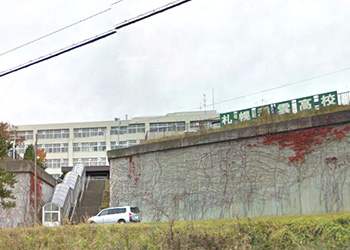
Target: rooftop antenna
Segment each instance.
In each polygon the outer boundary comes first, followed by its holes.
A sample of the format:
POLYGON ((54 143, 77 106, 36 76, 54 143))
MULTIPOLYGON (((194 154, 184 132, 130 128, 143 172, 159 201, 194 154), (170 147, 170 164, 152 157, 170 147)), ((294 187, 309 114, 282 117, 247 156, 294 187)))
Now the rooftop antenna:
POLYGON ((206 111, 206 96, 207 95, 203 94, 203 99, 204 107, 204 111, 206 111))
POLYGON ((212 86, 212 102, 213 110, 215 110, 215 106, 214 97, 214 89, 212 86))

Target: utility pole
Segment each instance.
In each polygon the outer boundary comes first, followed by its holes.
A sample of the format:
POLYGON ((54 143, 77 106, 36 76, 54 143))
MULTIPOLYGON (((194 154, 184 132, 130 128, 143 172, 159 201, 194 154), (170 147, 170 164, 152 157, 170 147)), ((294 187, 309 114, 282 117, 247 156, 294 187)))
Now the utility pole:
POLYGON ((121 121, 119 117, 119 122, 118 135, 118 149, 120 146, 120 135, 121 121))
POLYGON ((34 224, 37 225, 37 145, 38 137, 36 133, 35 136, 34 153, 35 158, 34 156, 34 224))
POLYGON ((13 135, 13 140, 12 151, 12 155, 14 161, 16 158, 16 139, 17 139, 16 135, 13 135))

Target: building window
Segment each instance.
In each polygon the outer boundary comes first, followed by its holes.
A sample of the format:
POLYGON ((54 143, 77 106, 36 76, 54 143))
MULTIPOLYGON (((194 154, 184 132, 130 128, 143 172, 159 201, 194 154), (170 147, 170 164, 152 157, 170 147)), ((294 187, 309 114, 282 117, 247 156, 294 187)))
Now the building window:
POLYGON ((68 143, 60 143, 62 144, 56 143, 58 144, 38 144, 38 149, 44 149, 46 153, 63 153, 68 152, 68 143))
POLYGON ((128 127, 128 133, 145 133, 145 124, 130 124, 128 127))
POLYGON ((19 131, 18 134, 18 136, 23 137, 24 137, 25 140, 32 140, 33 138, 33 131, 19 131))
POLYGON ((100 157, 102 158, 74 158, 73 160, 73 164, 74 166, 78 164, 83 164, 85 166, 106 166, 107 164, 106 158, 104 157, 100 157))
POLYGON ((131 124, 128 126, 121 126, 111 127, 111 135, 126 134, 141 133, 145 133, 145 124, 143 123, 141 124, 131 124))
POLYGON ((190 131, 198 131, 200 128, 200 122, 198 121, 191 121, 190 124, 190 131))
POLYGON ((100 136, 104 136, 106 132, 106 128, 105 128, 99 127, 101 128, 78 128, 73 130, 74 133, 74 137, 77 138, 91 137, 100 136))
POLYGON ((29 145, 18 145, 16 148, 17 153, 20 154, 24 154, 29 145))
POLYGON ((127 147, 127 141, 121 141, 117 142, 115 141, 111 141, 111 150, 113 150, 121 148, 127 147))
POLYGON ((119 143, 116 141, 111 141, 111 150, 120 149, 120 148, 124 148, 136 145, 140 143, 142 141, 140 140, 129 140, 127 141, 119 141, 119 143))
POLYGON ((84 142, 80 143, 73 143, 73 151, 76 152, 93 152, 102 151, 106 151, 106 142, 84 142))
POLYGON ((111 127, 111 135, 126 134, 127 132, 127 126, 119 126, 121 127, 117 126, 119 127, 111 127))
POLYGON ((201 121, 191 121, 190 124, 190 131, 194 131, 203 130, 211 128, 213 128, 214 120, 203 120, 201 121))
POLYGON ((168 123, 150 123, 150 132, 162 132, 179 131, 185 131, 185 122, 170 122, 168 123))
POLYGON ((56 139, 69 138, 69 129, 64 129, 60 130, 39 130, 38 133, 38 138, 41 139, 56 139))
POLYGON ((130 146, 134 146, 140 143, 140 140, 129 140, 128 143, 129 148, 130 146))
POLYGON ((68 166, 68 159, 47 159, 45 165, 48 168, 59 168, 68 166))

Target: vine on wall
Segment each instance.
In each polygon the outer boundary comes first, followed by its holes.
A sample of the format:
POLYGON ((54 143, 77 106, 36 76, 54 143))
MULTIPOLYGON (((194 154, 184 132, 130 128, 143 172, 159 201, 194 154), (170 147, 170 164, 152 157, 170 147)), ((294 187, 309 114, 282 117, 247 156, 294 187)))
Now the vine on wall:
MULTIPOLYGON (((323 127, 319 127, 276 134, 267 134, 263 139, 261 143, 268 146, 277 145, 280 151, 286 148, 293 151, 295 155, 288 156, 284 158, 289 165, 293 166, 296 172, 294 177, 298 188, 299 214, 303 214, 302 203, 302 183, 307 179, 313 176, 313 172, 309 170, 309 166, 305 163, 307 155, 311 154, 315 149, 319 148, 322 144, 341 139, 346 137, 346 133, 350 130, 350 126, 347 126, 335 128, 332 126, 327 126, 323 127)), ((324 184, 321 184, 321 192, 325 196, 329 195, 328 187, 324 188, 324 184)), ((334 189, 331 193, 335 199, 339 200, 339 194, 334 194, 334 189)), ((325 162, 328 166, 327 162, 334 161, 334 158, 328 157, 325 162)), ((328 211, 327 202, 326 203, 326 211, 328 211)), ((324 167, 320 166, 321 172, 324 167)))
POLYGON ((320 145, 327 141, 332 141, 344 138, 346 136, 346 132, 350 131, 350 126, 346 126, 342 128, 338 129, 331 126, 326 126, 328 127, 310 128, 312 129, 294 131, 286 133, 274 134, 267 134, 264 138, 261 144, 268 145, 278 145, 280 149, 288 148, 294 151, 295 155, 288 157, 288 162, 291 163, 301 163, 301 164, 305 162, 305 156, 313 152, 316 145, 320 145))
POLYGON ((135 163, 133 160, 132 156, 128 157, 127 158, 129 165, 128 173, 127 177, 130 179, 133 179, 134 186, 138 186, 137 185, 140 179, 140 175, 139 171, 136 170, 135 163))
POLYGON ((245 216, 280 215, 286 214, 341 211, 344 207, 349 206, 343 198, 346 185, 345 181, 348 177, 347 165, 350 160, 346 158, 346 154, 350 154, 350 150, 343 146, 347 144, 345 139, 349 134, 350 126, 343 125, 337 126, 326 125, 321 127, 286 132, 275 134, 267 134, 263 137, 229 141, 211 145, 158 152, 149 154, 126 157, 114 162, 114 169, 118 170, 118 174, 111 181, 116 190, 112 195, 112 204, 129 203, 136 204, 147 212, 147 216, 150 221, 185 219, 224 218, 238 216, 245 216), (343 138, 344 142, 337 142, 343 138), (312 202, 312 208, 308 202, 312 202))
MULTIPOLYGON (((30 207, 32 208, 30 211, 30 215, 32 216, 34 215, 35 199, 35 178, 34 173, 31 173, 30 176, 30 207)), ((42 189, 42 185, 43 183, 41 179, 37 174, 37 202, 38 208, 42 201, 42 194, 43 196, 42 189)))

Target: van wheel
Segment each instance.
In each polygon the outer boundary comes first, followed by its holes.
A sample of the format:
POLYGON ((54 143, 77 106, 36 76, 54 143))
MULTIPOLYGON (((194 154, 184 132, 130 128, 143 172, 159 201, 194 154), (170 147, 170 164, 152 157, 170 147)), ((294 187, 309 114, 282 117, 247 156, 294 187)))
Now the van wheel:
POLYGON ((125 223, 125 220, 119 220, 118 223, 125 223))

